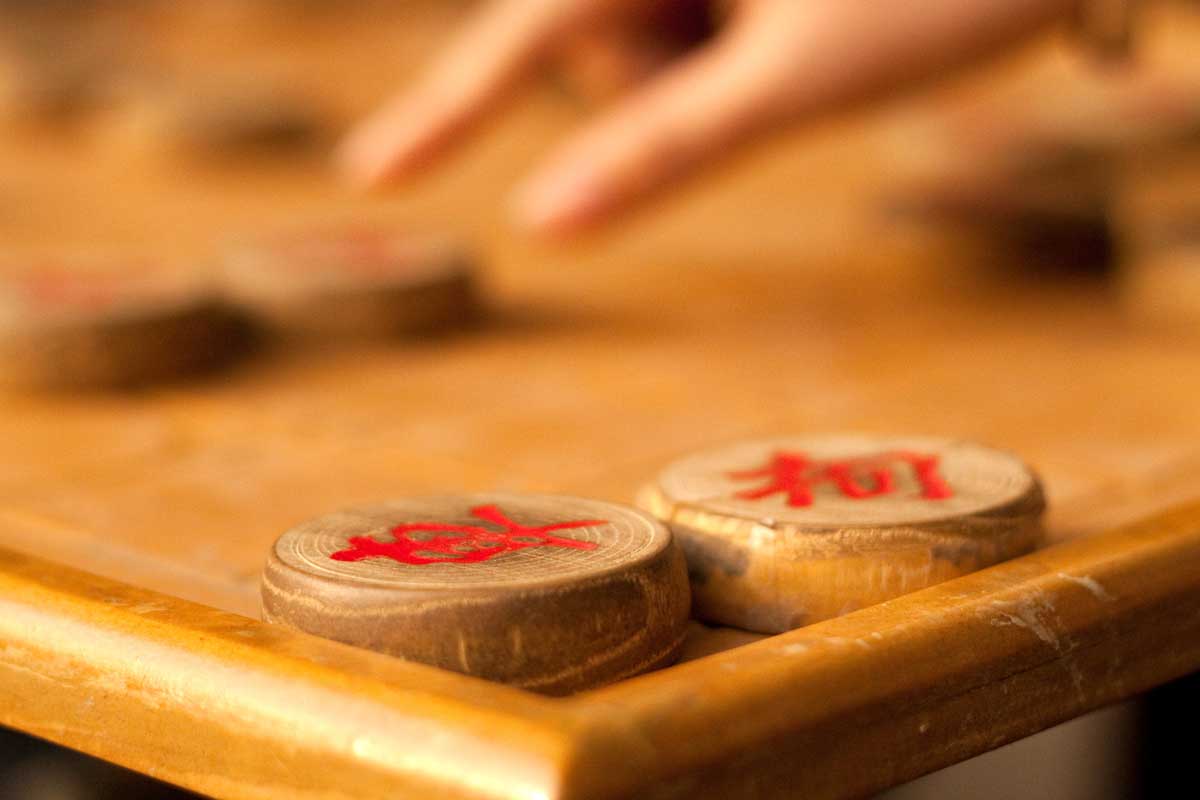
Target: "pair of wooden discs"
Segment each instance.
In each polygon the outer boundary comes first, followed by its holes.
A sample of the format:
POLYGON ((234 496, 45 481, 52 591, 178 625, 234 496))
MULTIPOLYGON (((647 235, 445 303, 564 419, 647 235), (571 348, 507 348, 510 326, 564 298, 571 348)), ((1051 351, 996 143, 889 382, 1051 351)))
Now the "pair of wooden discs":
POLYGON ((108 257, 82 257, 32 260, 0 267, 0 380, 11 385, 65 388, 137 386, 194 374, 228 363, 243 350, 256 326, 279 333, 361 338, 425 333, 457 326, 475 317, 475 305, 471 265, 463 253, 444 239, 358 227, 307 231, 244 242, 231 248, 219 274, 181 273, 165 265, 108 257))
POLYGON ((938 439, 841 436, 750 442, 692 456, 668 466, 637 498, 643 511, 581 498, 514 495, 477 495, 411 499, 345 511, 303 524, 280 537, 271 551, 262 581, 265 619, 400 657, 549 693, 565 693, 603 684, 672 661, 682 644, 689 608, 700 619, 759 632, 780 632, 906 593, 1029 551, 1039 542, 1044 504, 1039 481, 1021 461, 1006 453, 972 444, 938 439))

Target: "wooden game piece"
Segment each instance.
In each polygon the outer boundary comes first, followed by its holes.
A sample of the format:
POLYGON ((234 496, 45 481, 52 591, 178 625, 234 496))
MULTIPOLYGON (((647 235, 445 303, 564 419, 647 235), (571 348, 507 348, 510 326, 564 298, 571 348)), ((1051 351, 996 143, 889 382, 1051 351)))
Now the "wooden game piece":
POLYGON ((1111 211, 1111 157, 1106 151, 1068 142, 1030 140, 1024 147, 932 181, 921 181, 904 191, 892 206, 901 213, 956 228, 988 241, 988 252, 1001 261, 1007 277, 1014 268, 1032 270, 1041 278, 1048 273, 1067 274, 1107 273, 1115 263, 1111 211))
POLYGON ((684 558, 668 530, 646 513, 589 499, 535 495, 490 494, 415 498, 345 510, 304 523, 281 536, 271 549, 262 579, 263 618, 324 637, 400 657, 549 694, 564 694, 615 681, 669 663, 677 657, 687 630, 689 591, 684 558))
POLYGON ((197 373, 228 361, 246 341, 242 321, 193 276, 169 273, 143 264, 100 263, 98 259, 76 259, 68 261, 51 261, 0 271, 0 380, 7 384, 29 387, 66 388, 135 386, 197 373))
POLYGON ((224 272, 226 291, 234 302, 272 324, 279 332, 371 337, 434 332, 466 324, 475 318, 476 308, 471 264, 463 252, 448 241, 434 236, 394 234, 371 228, 347 228, 286 234, 233 246, 228 255, 224 272))
POLYGON ((177 143, 198 153, 228 154, 294 150, 314 144, 326 130, 320 113, 312 104, 279 87, 263 86, 243 86, 231 83, 219 89, 184 91, 171 106, 172 113, 169 134, 177 143))
POLYGON ((107 67, 84 48, 63 51, 64 42, 50 41, 39 42, 47 51, 34 51, 24 43, 2 42, 0 52, 0 118, 16 124, 55 125, 69 122, 98 104, 103 73, 107 67))
POLYGON ((252 76, 212 78, 196 83, 158 74, 128 70, 109 80, 105 87, 106 112, 99 129, 112 144, 140 151, 160 151, 170 155, 210 157, 240 156, 259 157, 311 149, 330 131, 323 111, 318 104, 291 88, 252 76))
POLYGON ((694 455, 673 463, 639 494, 638 505, 668 523, 687 554, 696 614, 700 619, 773 634, 836 616, 988 566, 1033 549, 1041 536, 1042 491, 1036 476, 1014 456, 971 443, 933 438, 848 436, 804 437, 748 442, 694 455))

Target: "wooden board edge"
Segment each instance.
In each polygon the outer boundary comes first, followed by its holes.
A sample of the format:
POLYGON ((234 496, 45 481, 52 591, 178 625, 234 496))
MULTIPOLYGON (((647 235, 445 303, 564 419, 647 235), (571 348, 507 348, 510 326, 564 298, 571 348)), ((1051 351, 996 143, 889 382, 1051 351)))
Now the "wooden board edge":
POLYGON ((560 703, 529 693, 394 659, 77 571, 44 560, 0 549, 0 723, 194 790, 218 797, 361 798, 371 797, 556 798, 572 734, 560 703))
POLYGON ((1118 530, 1040 551, 864 610, 576 697, 571 708, 589 728, 589 740, 573 763, 564 797, 836 797, 865 795, 944 767, 1127 697, 1200 668, 1200 503, 1191 503, 1118 530))

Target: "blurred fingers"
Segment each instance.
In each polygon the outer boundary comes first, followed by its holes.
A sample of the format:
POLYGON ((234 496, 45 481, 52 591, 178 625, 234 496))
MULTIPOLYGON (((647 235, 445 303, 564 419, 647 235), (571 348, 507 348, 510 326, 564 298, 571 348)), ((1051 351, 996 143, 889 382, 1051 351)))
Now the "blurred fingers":
POLYGON ((356 184, 369 186, 402 176, 430 162, 490 110, 523 75, 544 55, 556 38, 576 25, 597 3, 590 0, 563 3, 556 0, 494 0, 475 17, 411 90, 402 93, 353 131, 339 149, 338 162, 346 176, 356 184))
POLYGON ((734 145, 772 126, 818 116, 851 102, 888 91, 976 59, 1065 14, 1076 0, 921 0, 884 4, 871 0, 741 0, 727 31, 707 48, 697 52, 570 141, 519 190, 514 201, 518 224, 543 233, 569 233, 605 220, 645 196, 727 153, 734 145))
POLYGON ((514 198, 514 212, 519 225, 546 233, 568 233, 595 223, 693 170, 698 164, 722 154, 761 127, 771 116, 771 100, 778 92, 778 83, 766 80, 771 66, 744 37, 729 35, 666 70, 661 76, 570 140, 518 189, 514 198))

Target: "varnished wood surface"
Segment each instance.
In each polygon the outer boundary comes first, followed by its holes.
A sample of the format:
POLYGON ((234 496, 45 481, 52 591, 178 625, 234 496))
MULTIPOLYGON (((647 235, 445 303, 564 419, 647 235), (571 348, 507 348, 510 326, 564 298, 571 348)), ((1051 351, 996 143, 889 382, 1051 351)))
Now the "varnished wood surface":
MULTIPOLYGON (((374 746, 396 717, 339 717, 343 699, 379 692, 445 692, 457 700, 428 712, 451 727, 500 704, 506 721, 546 713, 554 720, 508 768, 446 791, 508 797, 531 785, 551 796, 604 796, 633 786, 621 758, 685 793, 702 774, 724 791, 740 775, 745 792, 775 788, 800 764, 815 795, 882 786, 953 761, 1198 666, 1187 638, 1166 637, 1145 609, 1188 610, 1195 599, 1195 529, 1094 539, 1095 533, 1200 493, 1199 337, 1128 318, 1107 286, 1019 278, 986 247, 955 232, 898 220, 884 202, 910 163, 937 159, 944 110, 967 99, 1035 96, 1034 111, 1094 81, 1052 42, 1022 54, 984 80, 763 144, 622 231, 575 248, 531 244, 508 233, 501 189, 583 113, 545 86, 524 99, 446 172, 407 194, 358 198, 336 190, 320 157, 259 162, 181 157, 118 114, 93 121, 77 135, 6 128, 1 142, 0 235, 15 252, 65 242, 164 251, 189 264, 215 263, 213 245, 255 230, 357 217, 440 226, 476 241, 491 317, 478 331, 413 345, 268 349, 227 376, 130 395, 0 395, 0 545, 47 560, 5 559, 0 597, 14 612, 4 653, 6 723, 220 796, 337 796, 336 771, 318 769, 324 756, 346 766, 355 796, 446 788, 436 755, 374 746), (401 495, 453 491, 555 491, 629 502, 636 488, 676 455, 737 438, 828 431, 937 434, 989 442, 1021 454, 1045 479, 1051 541, 1079 540, 1064 557, 1037 554, 967 581, 963 599, 953 583, 768 641, 549 708, 529 695, 364 655, 182 602, 199 602, 246 618, 258 614, 258 575, 270 543, 291 525, 340 507, 401 495), (728 687, 679 725, 717 722, 725 736, 668 742, 662 701, 696 691, 688 677, 728 687), (872 719, 891 703, 914 720, 927 702, 934 738, 907 738, 887 727, 836 722, 872 719), (1005 603, 1035 602, 1040 591, 1063 597, 1053 644, 1005 603), (808 650, 806 636, 863 637, 863 626, 900 639, 882 653, 850 643, 827 663, 829 642, 808 650), (264 684, 307 710, 304 725, 283 725, 256 692, 264 684), (337 697, 290 695, 285 688, 313 670, 337 687, 337 697), (724 662, 739 653, 774 676, 769 681, 732 681, 724 662), (223 630, 247 630, 254 646, 227 652, 200 617, 223 630), (143 629, 143 613, 104 602, 110 592, 163 607, 143 629), (968 642, 946 673, 924 672, 954 636, 968 642), (1109 604, 1061 573, 1097 581, 1120 602, 1109 604), (140 588, 119 588, 48 565, 66 564, 140 588), (795 754, 833 741, 848 745, 825 760, 795 754), (254 662, 252 672, 222 672, 226 657, 254 662), (807 645, 802 659, 774 659, 787 643, 807 645), (957 611, 921 616, 915 603, 957 611), (733 712, 763 702, 779 713, 733 712), (868 684, 892 699, 852 691, 868 684), (887 745, 888 760, 863 755, 887 745), (378 675, 366 690, 355 673, 378 675), (224 753, 217 769, 202 754, 224 753)), ((321 14, 284 24, 240 16, 235 4, 208 3, 185 26, 141 21, 155 59, 182 73, 197 63, 295 74, 339 121, 381 97, 453 21, 453 6, 405 6, 403 26, 347 13, 333 23, 321 14)), ((1158 24, 1164 59, 1188 53, 1194 26, 1158 24)), ((522 741, 525 721, 497 727, 522 741)))
POLYGON ((1192 672, 1200 658, 1198 507, 1192 504, 1118 531, 1052 548, 857 612, 579 697, 574 710, 591 718, 612 737, 595 751, 580 782, 598 797, 611 790, 638 797, 739 796, 859 797, 1007 742, 1150 687, 1168 675, 1192 672), (631 764, 638 778, 623 784, 614 764, 631 764))
POLYGON ((843 797, 867 793, 971 756, 1193 670, 1200 662, 1200 508, 1193 504, 1126 529, 1061 545, 851 614, 574 697, 555 700, 379 655, 97 577, 6 551, 0 552, 0 722, 216 796, 345 798, 437 796, 487 798, 752 797, 843 797))

